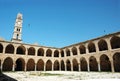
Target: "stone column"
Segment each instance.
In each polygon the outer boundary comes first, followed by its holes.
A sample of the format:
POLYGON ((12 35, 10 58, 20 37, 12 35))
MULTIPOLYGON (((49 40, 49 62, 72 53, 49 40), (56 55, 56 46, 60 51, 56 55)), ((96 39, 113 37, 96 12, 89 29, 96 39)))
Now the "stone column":
POLYGON ((17 51, 17 46, 14 46, 15 50, 14 48, 14 55, 16 55, 17 51))
POLYGON ((16 64, 14 63, 13 62, 12 71, 15 71, 15 68, 16 64))
POLYGON ((27 63, 25 63, 25 67, 24 70, 26 73, 27 67, 27 63))
POLYGON ((59 61, 59 71, 61 71, 61 63, 59 61))
POLYGON ((46 62, 44 65, 44 71, 46 71, 46 62))
POLYGON ((54 64, 52 64, 52 71, 54 71, 54 64))
POLYGON ((106 42, 107 42, 108 50, 111 50, 112 49, 111 44, 109 39, 107 39, 106 42))
POLYGON ((96 53, 99 53, 99 49, 98 44, 99 43, 95 42, 96 53))
POLYGON ((63 50, 64 54, 64 57, 68 56, 66 54, 66 53, 65 49, 63 50))
POLYGON ((36 66, 37 68, 37 63, 35 63, 35 69, 33 70, 37 71, 36 66))
POLYGON ((86 43, 85 47, 86 49, 86 54, 89 54, 88 45, 86 43))
POLYGON ((80 55, 80 51, 78 46, 76 47, 77 49, 77 54, 80 55))
POLYGON ((65 71, 67 71, 66 62, 65 64, 65 71))
POLYGON ((89 73, 90 71, 89 61, 87 61, 88 66, 87 64, 87 67, 89 73))
POLYGON ((79 62, 78 65, 79 71, 81 71, 81 67, 79 62))
POLYGON ((71 71, 73 71, 73 64, 71 62, 71 71))
POLYGON ((98 62, 98 71, 100 72, 101 71, 100 62, 99 60, 98 62))
POLYGON ((115 72, 114 68, 113 59, 110 59, 111 65, 111 71, 114 72, 115 72))
POLYGON ((1 68, 0 66, 2 72, 3 68, 3 60, 1 60, 1 68))

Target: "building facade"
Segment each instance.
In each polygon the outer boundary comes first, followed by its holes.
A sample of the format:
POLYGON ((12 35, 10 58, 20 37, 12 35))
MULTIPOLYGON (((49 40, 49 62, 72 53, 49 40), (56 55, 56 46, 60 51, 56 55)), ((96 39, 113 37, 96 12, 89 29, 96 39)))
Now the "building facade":
POLYGON ((116 72, 120 72, 120 32, 118 32, 107 35, 97 38, 89 40, 68 46, 62 48, 58 48, 42 46, 29 44, 22 43, 22 37, 21 39, 22 31, 22 22, 23 22, 22 18, 22 14, 19 13, 17 16, 15 24, 15 26, 12 39, 11 40, 11 41, 0 40, 0 64, 1 70, 6 71, 89 71, 103 71, 116 72))

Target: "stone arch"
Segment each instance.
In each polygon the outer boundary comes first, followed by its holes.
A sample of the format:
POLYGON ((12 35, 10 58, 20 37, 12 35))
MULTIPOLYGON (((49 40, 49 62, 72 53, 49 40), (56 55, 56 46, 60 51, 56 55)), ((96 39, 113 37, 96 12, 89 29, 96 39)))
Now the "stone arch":
POLYGON ((88 47, 89 53, 94 52, 96 52, 95 44, 91 42, 88 44, 88 47))
POLYGON ((54 63, 54 70, 59 70, 59 63, 57 59, 54 63))
POLYGON ((66 56, 70 56, 70 50, 68 49, 66 49, 66 56))
POLYGON ((46 56, 49 57, 53 56, 52 55, 52 52, 49 48, 46 52, 46 56))
POLYGON ((43 48, 39 48, 37 54, 39 56, 44 56, 44 49, 43 48))
POLYGON ((100 63, 101 71, 111 71, 111 64, 108 56, 104 54, 100 56, 100 63))
POLYGON ((4 52, 3 51, 3 46, 4 45, 0 44, 0 53, 4 52))
POLYGON ((108 50, 108 46, 105 40, 101 39, 98 43, 99 51, 101 51, 108 50))
POLYGON ((93 56, 92 55, 89 59, 89 63, 90 71, 98 71, 98 64, 96 58, 93 56))
POLYGON ((73 67, 73 71, 79 71, 78 61, 75 59, 72 60, 73 67))
POLYGON ((48 60, 46 63, 46 71, 51 71, 52 69, 52 64, 51 60, 48 60))
POLYGON ((4 60, 3 65, 3 71, 12 71, 13 63, 13 62, 12 58, 8 57, 4 60))
POLYGON ((64 57, 64 52, 65 51, 61 50, 61 57, 64 57))
POLYGON ((59 57, 59 52, 60 51, 56 50, 54 52, 54 57, 59 57))
POLYGON ((34 47, 30 47, 28 50, 28 55, 35 55, 35 48, 34 47))
POLYGON ((113 56, 113 60, 114 68, 115 72, 120 72, 120 53, 115 53, 113 56))
POLYGON ((37 63, 37 71, 44 71, 44 61, 41 59, 39 59, 37 63))
POLYGON ((71 71, 71 64, 69 59, 68 61, 67 59, 66 64, 67 71, 71 71))
POLYGON ((116 36, 113 36, 110 41, 112 49, 120 48, 120 37, 116 36))
POLYGON ((14 46, 11 44, 7 45, 7 46, 5 50, 5 53, 8 53, 13 54, 14 52, 14 46))
POLYGON ((35 69, 35 63, 33 59, 29 59, 27 63, 27 71, 34 71, 35 69))
POLYGON ((26 51, 24 46, 19 46, 17 49, 17 53, 15 54, 18 54, 25 55, 25 51, 26 51))
POLYGON ((63 60, 61 60, 61 70, 64 71, 65 69, 65 65, 63 60))
POLYGON ((19 58, 16 60, 16 64, 15 71, 24 71, 25 66, 25 62, 23 58, 19 58))
POLYGON ((81 71, 87 71, 87 62, 85 58, 83 57, 81 57, 80 61, 81 71))
POLYGON ((72 50, 73 55, 77 55, 77 48, 75 47, 73 47, 72 50))
POLYGON ((81 54, 85 54, 86 53, 86 49, 84 45, 80 45, 79 49, 80 53, 81 54))

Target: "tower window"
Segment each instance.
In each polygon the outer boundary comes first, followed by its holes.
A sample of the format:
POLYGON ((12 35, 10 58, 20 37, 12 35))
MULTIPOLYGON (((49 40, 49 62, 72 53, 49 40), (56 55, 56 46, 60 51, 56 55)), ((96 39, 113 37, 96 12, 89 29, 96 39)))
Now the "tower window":
POLYGON ((18 39, 19 35, 18 33, 16 38, 18 39))

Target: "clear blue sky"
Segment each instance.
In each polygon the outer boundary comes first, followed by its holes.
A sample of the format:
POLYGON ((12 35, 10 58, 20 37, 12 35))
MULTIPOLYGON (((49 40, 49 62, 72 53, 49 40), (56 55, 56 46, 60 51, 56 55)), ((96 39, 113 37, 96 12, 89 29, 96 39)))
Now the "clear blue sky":
POLYGON ((16 16, 19 12, 23 14, 23 27, 22 38, 24 43, 27 43, 32 44, 36 42, 43 46, 58 47, 62 47, 81 42, 102 36, 111 33, 120 31, 120 0, 0 0, 0 37, 4 38, 6 40, 10 41, 12 37, 16 16))

